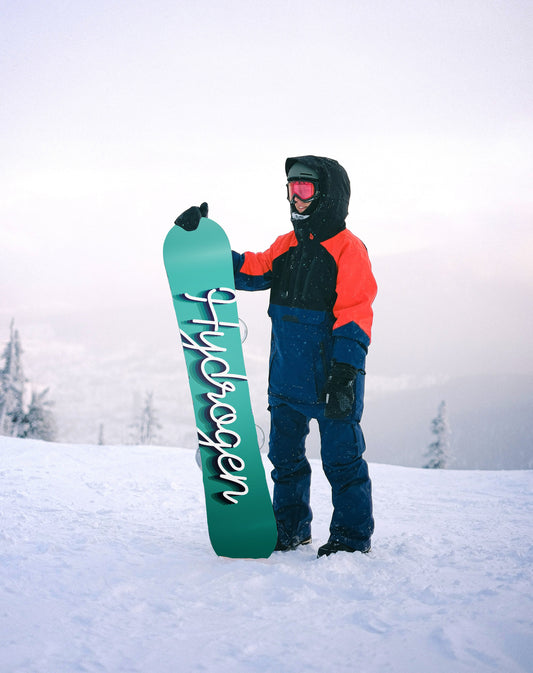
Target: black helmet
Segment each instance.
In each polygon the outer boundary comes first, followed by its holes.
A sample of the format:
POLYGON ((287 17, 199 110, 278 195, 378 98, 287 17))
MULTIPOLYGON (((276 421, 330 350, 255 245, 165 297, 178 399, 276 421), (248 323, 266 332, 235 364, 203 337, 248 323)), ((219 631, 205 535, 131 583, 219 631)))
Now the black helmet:
POLYGON ((303 181, 318 181, 319 177, 317 172, 305 165, 299 162, 295 162, 291 167, 288 172, 287 177, 288 181, 300 180, 303 181))

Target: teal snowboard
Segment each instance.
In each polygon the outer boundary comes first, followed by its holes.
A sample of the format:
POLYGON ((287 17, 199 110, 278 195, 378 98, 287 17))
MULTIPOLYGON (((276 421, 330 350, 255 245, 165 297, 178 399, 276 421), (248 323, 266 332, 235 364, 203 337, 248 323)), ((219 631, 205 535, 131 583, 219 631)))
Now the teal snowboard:
POLYGON ((209 535, 213 549, 220 556, 236 558, 268 558, 273 551, 277 538, 276 524, 257 438, 242 350, 230 244, 223 229, 213 220, 202 218, 197 229, 189 232, 175 225, 166 236, 163 250, 164 260, 183 346, 195 416, 201 457, 209 535))

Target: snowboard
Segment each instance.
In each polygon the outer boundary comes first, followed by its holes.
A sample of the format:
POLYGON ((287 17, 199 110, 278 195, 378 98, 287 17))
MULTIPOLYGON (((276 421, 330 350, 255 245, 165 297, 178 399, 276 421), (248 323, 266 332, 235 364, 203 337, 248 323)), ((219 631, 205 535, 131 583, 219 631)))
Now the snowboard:
POLYGON ((163 255, 185 358, 196 423, 201 460, 209 537, 216 555, 234 558, 268 558, 277 542, 277 529, 257 438, 243 356, 234 282, 231 248, 224 230, 213 220, 202 218, 196 231, 188 231, 173 225, 164 242, 163 255))

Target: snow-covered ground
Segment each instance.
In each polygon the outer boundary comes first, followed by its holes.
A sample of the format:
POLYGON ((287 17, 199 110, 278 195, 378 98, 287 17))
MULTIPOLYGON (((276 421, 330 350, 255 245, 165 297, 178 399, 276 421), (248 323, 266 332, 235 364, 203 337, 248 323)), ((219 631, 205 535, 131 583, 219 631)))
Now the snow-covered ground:
POLYGON ((206 532, 201 476, 191 450, 156 447, 61 445, 0 437, 0 673, 162 673, 210 671, 297 673, 308 672, 464 673, 533 671, 533 473, 529 471, 433 471, 371 464, 377 526, 371 554, 342 554, 316 560, 316 547, 326 539, 330 511, 329 490, 318 463, 314 462, 313 505, 315 514, 313 546, 262 560, 231 560, 214 556, 206 532))

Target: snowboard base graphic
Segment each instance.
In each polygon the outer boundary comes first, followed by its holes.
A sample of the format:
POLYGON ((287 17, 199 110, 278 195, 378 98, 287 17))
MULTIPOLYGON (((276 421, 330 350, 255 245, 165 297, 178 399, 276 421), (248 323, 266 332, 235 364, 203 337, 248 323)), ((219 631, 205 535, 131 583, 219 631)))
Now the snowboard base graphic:
POLYGON ((243 357, 234 283, 231 249, 225 233, 218 224, 207 218, 202 218, 197 229, 189 232, 175 225, 169 232, 164 242, 163 255, 183 348, 193 402, 201 459, 209 535, 213 549, 218 555, 236 558, 267 558, 272 552, 277 540, 277 530, 256 433, 243 357))

